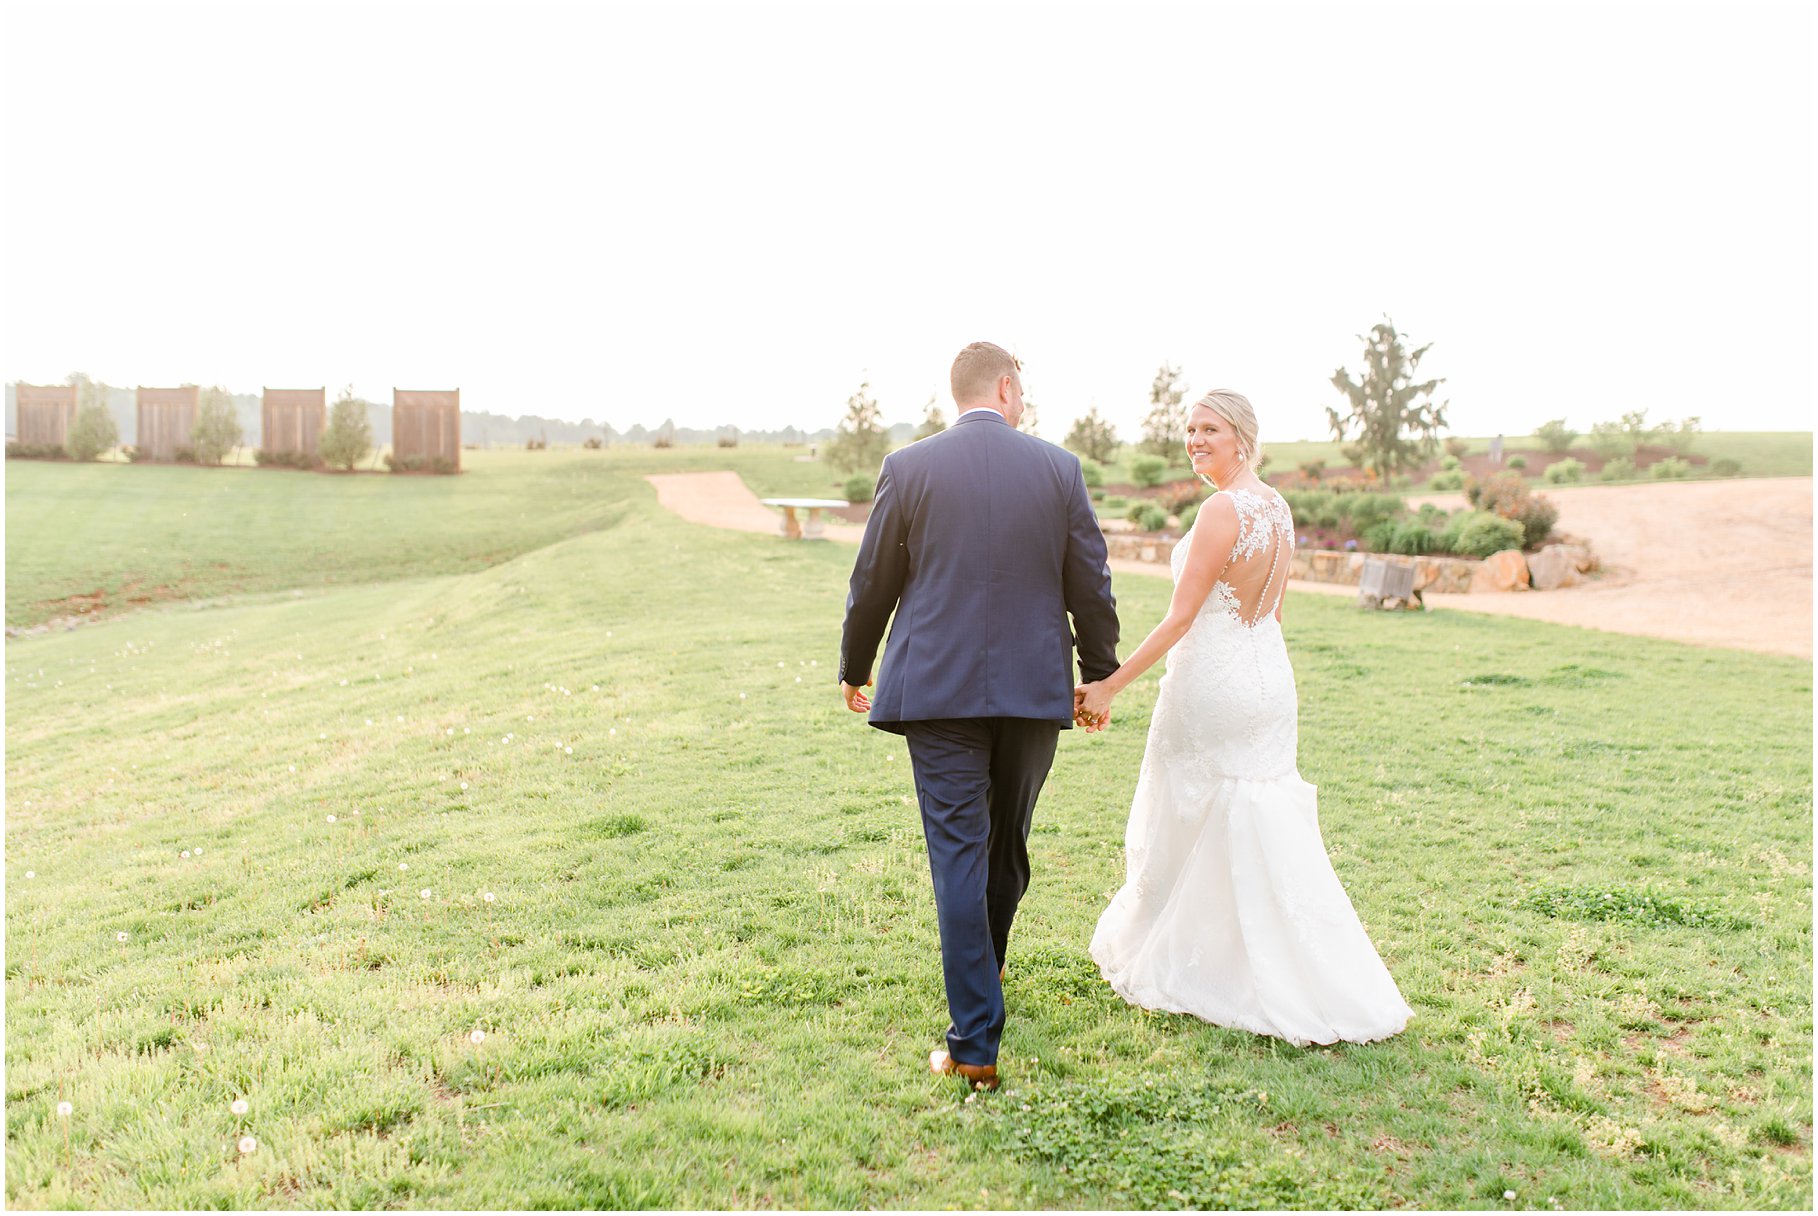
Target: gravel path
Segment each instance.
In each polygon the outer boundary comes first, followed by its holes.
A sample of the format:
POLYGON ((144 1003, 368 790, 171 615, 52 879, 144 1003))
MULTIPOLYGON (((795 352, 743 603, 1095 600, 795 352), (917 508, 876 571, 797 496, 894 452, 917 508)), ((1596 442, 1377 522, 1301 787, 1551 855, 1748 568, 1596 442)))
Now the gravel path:
MULTIPOLYGON (((1544 489, 1560 510, 1558 530, 1587 540, 1606 565, 1603 578, 1563 590, 1492 595, 1428 595, 1430 607, 1519 616, 1581 627, 1812 659, 1812 479, 1805 477, 1544 489)), ((734 471, 649 476, 661 504, 692 523, 775 535, 780 533, 780 514, 763 506, 734 471)), ((1166 565, 1114 559, 1115 572, 1168 577, 1166 565)), ((857 544, 864 529, 856 524, 828 524, 827 538, 857 544)), ((1354 588, 1294 581, 1294 591, 1354 596, 1354 588)), ((1463 504, 1456 495, 1424 499, 1449 507, 1463 504)))

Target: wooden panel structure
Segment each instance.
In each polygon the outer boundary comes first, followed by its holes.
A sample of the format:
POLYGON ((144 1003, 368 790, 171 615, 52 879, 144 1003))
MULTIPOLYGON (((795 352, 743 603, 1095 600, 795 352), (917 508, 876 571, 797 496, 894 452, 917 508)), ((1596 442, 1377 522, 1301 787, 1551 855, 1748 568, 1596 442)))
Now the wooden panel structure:
POLYGON ((75 386, 40 386, 21 383, 16 385, 17 439, 24 444, 64 446, 77 408, 77 390, 75 386))
POLYGON ((172 461, 177 449, 191 447, 191 431, 198 413, 200 388, 195 384, 175 388, 148 388, 140 385, 136 390, 137 422, 135 445, 153 461, 172 461))
POLYGON ((313 456, 318 454, 320 437, 326 426, 326 394, 323 388, 309 390, 264 388, 262 392, 261 413, 261 448, 269 452, 301 453, 313 456))
POLYGON ((431 460, 441 456, 451 462, 455 470, 461 469, 460 391, 403 390, 394 388, 394 402, 392 420, 392 449, 394 457, 400 460, 415 457, 431 460))

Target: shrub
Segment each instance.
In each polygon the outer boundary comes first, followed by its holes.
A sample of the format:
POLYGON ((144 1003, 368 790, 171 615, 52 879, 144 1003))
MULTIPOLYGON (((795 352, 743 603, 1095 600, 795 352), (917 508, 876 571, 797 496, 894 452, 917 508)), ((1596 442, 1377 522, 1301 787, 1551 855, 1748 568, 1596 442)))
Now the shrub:
POLYGON ((382 460, 390 472, 397 473, 421 472, 426 466, 426 458, 421 456, 399 456, 393 452, 386 452, 382 460))
POLYGON ((70 425, 67 437, 67 447, 71 458, 81 461, 91 461, 118 442, 117 426, 110 412, 98 402, 90 402, 79 407, 70 425))
POLYGON ((1090 495, 1093 502, 1098 503, 1103 503, 1106 498, 1106 492, 1102 489, 1098 488, 1090 489, 1090 495))
POLYGON ((1403 490, 1412 489, 1413 479, 1411 475, 1406 473, 1396 473, 1388 480, 1392 489, 1403 490))
POLYGON ((368 402, 352 396, 350 389, 345 389, 331 408, 328 424, 319 441, 319 450, 326 463, 350 470, 370 452, 372 445, 368 402))
POLYGON ((1510 508, 1499 513, 1521 525, 1523 532, 1523 549, 1537 549, 1547 538, 1558 518, 1558 509, 1544 495, 1535 494, 1522 498, 1510 508))
POLYGON ((849 502, 871 502, 875 495, 875 480, 867 474, 859 473, 848 477, 843 485, 843 495, 849 502))
POLYGON ((1455 436, 1449 436, 1444 441, 1444 448, 1448 455, 1456 459, 1461 459, 1468 453, 1469 447, 1468 443, 1465 439, 1455 436))
POLYGON ((659 449, 668 449, 675 447, 675 441, 672 435, 664 434, 660 434, 655 438, 653 446, 659 449))
POLYGON ((1563 454, 1569 450, 1573 441, 1578 437, 1578 433, 1567 426, 1564 418, 1547 421, 1537 428, 1535 434, 1547 451, 1556 454, 1563 454))
POLYGON ((1140 501, 1131 505, 1127 516, 1143 531, 1159 531, 1165 527, 1167 522, 1167 512, 1157 504, 1145 501, 1140 501))
POLYGON ((1187 505, 1178 511, 1179 529, 1183 534, 1192 527, 1196 519, 1197 513, 1200 508, 1200 503, 1195 502, 1187 505))
POLYGON ((532 438, 525 441, 525 450, 547 450, 547 439, 532 438))
POLYGON ((1387 552, 1393 542, 1397 526, 1394 520, 1377 520, 1361 531, 1360 538, 1365 549, 1372 552, 1387 552))
POLYGON ((1344 516, 1351 520, 1353 528, 1361 534, 1375 523, 1391 519, 1405 511, 1405 502, 1399 495, 1370 493, 1354 496, 1345 503, 1344 516))
POLYGON ((1613 422, 1601 422, 1593 425, 1589 438, 1592 448, 1607 461, 1632 453, 1636 443, 1625 431, 1621 423, 1613 422))
POLYGON ((436 474, 445 475, 452 475, 459 471, 456 461, 449 457, 438 455, 430 459, 429 466, 431 471, 436 474))
POLYGON ((1508 468, 1514 470, 1524 470, 1527 466, 1527 462, 1525 457, 1520 455, 1514 455, 1509 458, 1507 462, 1508 468))
POLYGON ((1651 475, 1656 479, 1680 479, 1689 476, 1691 467, 1688 461, 1678 456, 1657 461, 1651 468, 1651 475))
POLYGON ((1461 461, 1459 457, 1448 453, 1441 461, 1441 469, 1448 471, 1457 470, 1461 468, 1461 461))
POLYGON ((1122 496, 1113 496, 1100 500, 1108 511, 1120 512, 1125 510, 1129 500, 1122 496))
POLYGON ((1681 419, 1678 423, 1664 422, 1654 428, 1653 437, 1682 457, 1690 451, 1697 436, 1701 430, 1701 418, 1694 416, 1681 419))
POLYGON ((1615 481, 1632 479, 1638 474, 1634 461, 1626 457, 1615 457, 1604 464, 1600 472, 1600 478, 1604 481, 1615 481))
POLYGON ((149 455, 143 447, 135 445, 124 445, 121 450, 129 462, 136 463, 149 459, 149 455))
POLYGON ((602 438, 595 436, 585 438, 582 445, 584 449, 591 450, 598 450, 604 448, 604 442, 602 438))
POLYGON ((1160 485, 1167 466, 1165 458, 1153 455, 1143 455, 1133 459, 1131 463, 1131 472, 1134 483, 1140 487, 1151 488, 1160 485))
POLYGON ((1460 470, 1455 469, 1440 472, 1434 475, 1429 484, 1431 489, 1435 491, 1456 491, 1463 488, 1465 480, 1465 474, 1460 470))
POLYGON ((717 448, 727 449, 738 447, 738 438, 733 435, 722 435, 717 437, 716 444, 717 448))
POLYGON ((322 468, 326 463, 320 456, 303 452, 287 451, 278 452, 265 450, 261 448, 254 451, 255 464, 264 467, 291 468, 309 470, 322 468))
POLYGON ((1322 480, 1326 463, 1325 459, 1315 459, 1300 463, 1299 470, 1308 481, 1316 483, 1322 480))
POLYGON ((64 459, 68 455, 62 446, 53 444, 36 444, 17 441, 9 441, 6 446, 6 457, 18 459, 64 459))
POLYGON ((1465 494, 1472 507, 1496 512, 1502 504, 1515 502, 1529 493, 1527 483, 1519 474, 1511 472, 1496 473, 1483 482, 1473 477, 1466 480, 1465 494))
POLYGON ((1543 475, 1546 481, 1551 484, 1566 484, 1580 482, 1585 468, 1583 463, 1575 459, 1565 458, 1547 466, 1543 475))
POLYGON ((1094 460, 1086 459, 1081 461, 1081 470, 1084 483, 1089 489, 1098 489, 1104 485, 1104 473, 1103 466, 1094 460))
POLYGON ((1164 488, 1159 501, 1168 513, 1177 514, 1187 506, 1199 503, 1204 495, 1204 486, 1195 479, 1173 483, 1164 488))
POLYGON ((1456 514, 1448 526, 1444 539, 1445 547, 1460 555, 1484 558, 1501 551, 1520 548, 1524 538, 1524 529, 1518 522, 1487 511, 1469 511, 1456 514))
POLYGON ((179 447, 174 450, 173 459, 178 464, 197 464, 197 453, 192 447, 179 447))
POLYGON ((1734 477, 1740 475, 1742 470, 1740 463, 1732 458, 1725 457, 1712 461, 1708 468, 1709 473, 1716 477, 1734 477))
POLYGON ((243 441, 243 430, 236 414, 231 396, 224 388, 217 386, 201 390, 198 410, 191 432, 195 460, 203 464, 220 465, 228 453, 238 447, 243 441))
POLYGON ((1440 537, 1423 519, 1409 518, 1393 522, 1389 543, 1383 551, 1407 555, 1415 555, 1435 552, 1444 549, 1440 537))

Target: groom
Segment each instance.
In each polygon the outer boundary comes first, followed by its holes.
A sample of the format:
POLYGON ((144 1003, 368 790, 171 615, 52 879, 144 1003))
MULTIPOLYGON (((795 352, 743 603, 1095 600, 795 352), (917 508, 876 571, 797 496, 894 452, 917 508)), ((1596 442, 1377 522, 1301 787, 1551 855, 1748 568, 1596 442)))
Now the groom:
POLYGON ((1059 731, 1075 718, 1071 648, 1077 644, 1082 682, 1097 680, 1115 671, 1118 625, 1104 542, 1076 456, 1016 429, 1024 410, 1019 362, 1001 347, 980 341, 959 352, 950 384, 959 415, 953 427, 886 456, 850 585, 841 651, 840 691, 852 712, 869 711, 872 726, 905 736, 913 767, 936 898, 944 979, 951 1017, 946 1049, 929 1058, 933 1071, 961 1076, 978 1088, 997 1088, 996 1057, 1006 1016, 1001 985, 1011 924, 1030 877, 1026 847, 1035 801, 1054 759, 1059 731), (873 699, 866 694, 877 649, 893 610, 895 616, 873 699))

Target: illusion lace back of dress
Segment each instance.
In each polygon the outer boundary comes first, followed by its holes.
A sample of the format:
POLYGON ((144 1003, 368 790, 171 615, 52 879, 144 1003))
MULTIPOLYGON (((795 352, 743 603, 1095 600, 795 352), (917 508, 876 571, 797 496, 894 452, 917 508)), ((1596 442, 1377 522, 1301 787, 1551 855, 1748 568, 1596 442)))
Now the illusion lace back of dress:
MULTIPOLYGON (((1281 631, 1275 619, 1292 554, 1293 521, 1278 495, 1241 491, 1230 494, 1241 524, 1228 564, 1187 633, 1169 653, 1151 723, 1125 838, 1127 879, 1101 918, 1089 949, 1108 982, 1130 1002, 1301 1043, 1367 1042, 1399 1032, 1412 1014, 1362 926, 1327 856, 1319 825, 1315 790, 1297 769, 1297 691, 1281 631)), ((1180 543, 1172 559, 1178 580, 1188 544, 1180 543)))

